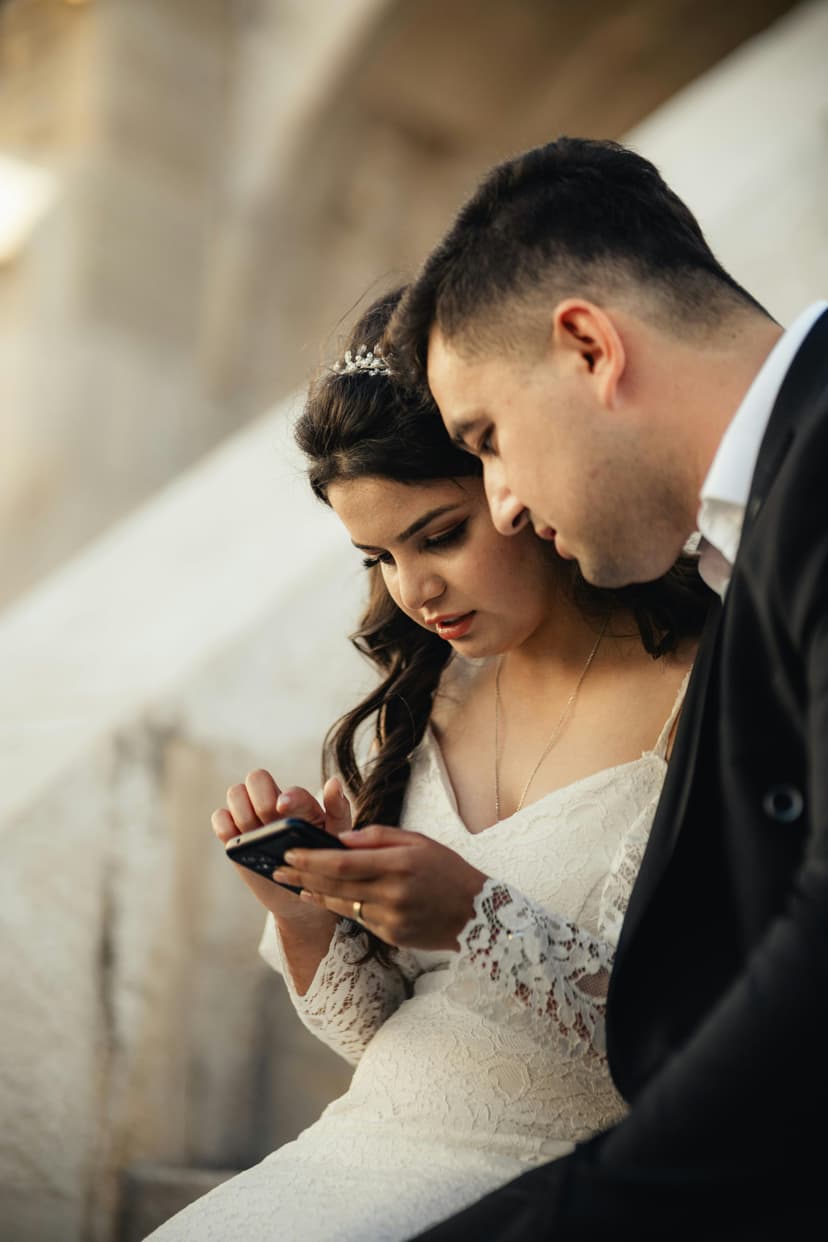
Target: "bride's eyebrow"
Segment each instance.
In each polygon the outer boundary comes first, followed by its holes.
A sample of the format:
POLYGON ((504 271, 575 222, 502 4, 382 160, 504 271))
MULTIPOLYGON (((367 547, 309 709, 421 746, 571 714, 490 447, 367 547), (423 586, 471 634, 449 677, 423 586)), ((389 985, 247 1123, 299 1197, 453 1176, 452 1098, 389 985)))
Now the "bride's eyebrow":
MULTIPOLYGON (((423 514, 397 536, 392 542, 397 543, 404 543, 415 535, 432 521, 437 518, 461 508, 463 501, 453 504, 443 505, 430 510, 423 514)), ((363 551, 370 551, 377 550, 375 545, 365 545, 352 541, 354 547, 363 551)))

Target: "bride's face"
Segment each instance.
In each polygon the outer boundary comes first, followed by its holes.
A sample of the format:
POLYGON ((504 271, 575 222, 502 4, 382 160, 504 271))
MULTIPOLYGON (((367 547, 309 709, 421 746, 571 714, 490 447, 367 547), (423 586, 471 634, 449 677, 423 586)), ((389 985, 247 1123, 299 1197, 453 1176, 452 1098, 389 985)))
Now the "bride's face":
POLYGON ((481 657, 513 649, 530 639, 548 621, 556 592, 556 573, 550 562, 550 551, 528 528, 513 536, 500 536, 492 524, 481 479, 468 477, 407 485, 377 476, 332 483, 327 498, 363 556, 366 567, 379 566, 388 592, 401 610, 424 628, 432 630, 466 656, 481 657))

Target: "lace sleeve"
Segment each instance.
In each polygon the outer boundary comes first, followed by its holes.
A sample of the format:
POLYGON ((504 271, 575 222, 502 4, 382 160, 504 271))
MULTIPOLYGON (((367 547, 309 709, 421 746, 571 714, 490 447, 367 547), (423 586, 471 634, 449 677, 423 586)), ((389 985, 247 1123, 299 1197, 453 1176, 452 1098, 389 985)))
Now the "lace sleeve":
POLYGON ((309 987, 304 995, 299 995, 292 979, 273 916, 268 916, 258 951, 266 962, 283 975, 291 1000, 301 1021, 316 1036, 351 1064, 357 1064, 374 1033, 410 993, 410 985, 421 971, 414 956, 404 950, 394 950, 394 965, 387 966, 373 958, 362 961, 368 947, 368 939, 364 934, 348 935, 349 921, 341 920, 337 925, 327 953, 320 963, 309 987))
POLYGON ((459 936, 459 951, 453 963, 454 977, 448 991, 454 1000, 498 1020, 508 1022, 513 1028, 541 1026, 546 1035, 553 1030, 564 1043, 568 1056, 605 1056, 605 1009, 609 978, 621 924, 655 810, 656 797, 621 841, 602 891, 597 936, 546 910, 507 884, 489 878, 476 898, 474 914, 459 936))

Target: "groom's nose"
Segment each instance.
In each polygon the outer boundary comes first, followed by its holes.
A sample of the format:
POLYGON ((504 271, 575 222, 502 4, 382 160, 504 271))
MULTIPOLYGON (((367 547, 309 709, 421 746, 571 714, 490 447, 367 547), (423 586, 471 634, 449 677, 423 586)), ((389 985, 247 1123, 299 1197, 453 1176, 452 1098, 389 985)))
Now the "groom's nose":
POLYGON ((529 511, 509 490, 503 482, 499 481, 484 470, 484 486, 488 503, 494 526, 502 535, 514 535, 526 526, 530 518, 529 511))

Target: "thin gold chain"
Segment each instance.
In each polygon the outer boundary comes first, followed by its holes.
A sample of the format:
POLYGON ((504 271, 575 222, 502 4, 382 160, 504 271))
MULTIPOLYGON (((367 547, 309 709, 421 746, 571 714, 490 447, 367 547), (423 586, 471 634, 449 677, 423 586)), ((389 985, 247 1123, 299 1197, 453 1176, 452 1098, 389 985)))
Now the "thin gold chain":
MULTIPOLYGON (((576 683, 552 732, 530 774, 523 788, 514 813, 521 809, 529 789, 539 769, 558 739, 571 713, 586 675, 596 655, 609 622, 605 621, 580 673, 576 683)), ((500 782, 499 777, 500 757, 500 722, 501 706, 500 679, 503 659, 502 655, 498 661, 495 678, 495 762, 494 766, 495 784, 495 800, 496 822, 500 820, 500 782)))

